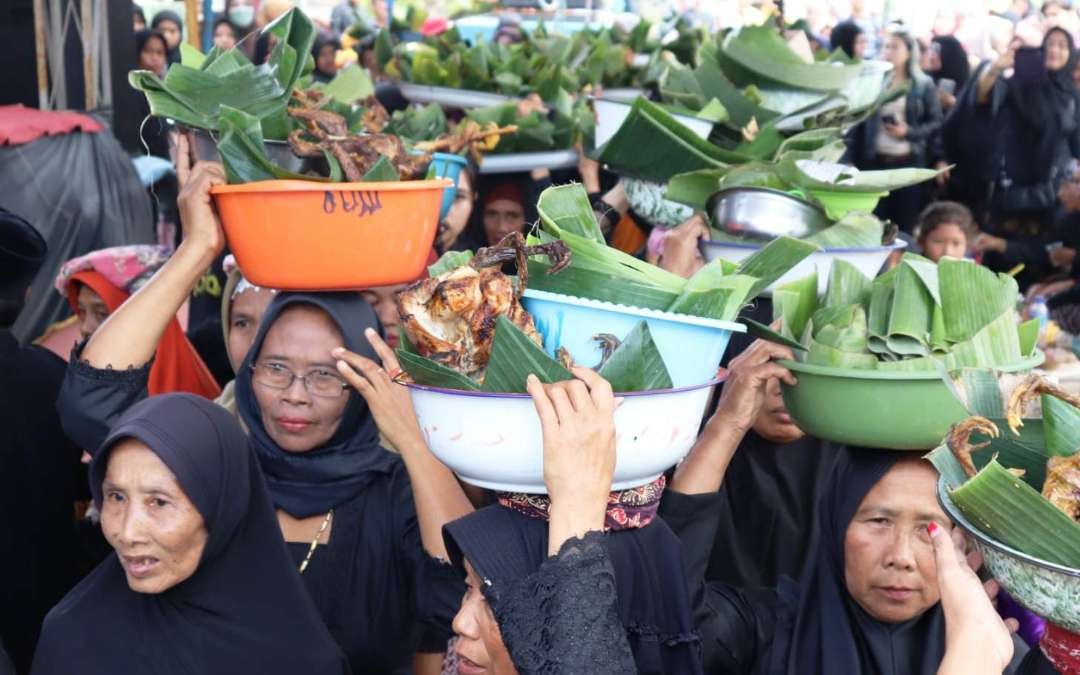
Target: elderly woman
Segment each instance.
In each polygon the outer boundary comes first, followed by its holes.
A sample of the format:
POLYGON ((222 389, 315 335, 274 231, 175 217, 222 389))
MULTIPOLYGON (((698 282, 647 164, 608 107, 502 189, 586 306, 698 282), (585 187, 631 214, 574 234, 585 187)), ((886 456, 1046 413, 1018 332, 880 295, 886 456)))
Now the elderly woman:
MULTIPOLYGON (((920 457, 902 453, 861 449, 844 451, 830 476, 819 513, 819 539, 797 584, 789 581, 774 589, 746 589, 701 583, 710 532, 714 529, 718 489, 747 421, 757 418, 767 380, 792 376, 777 364, 764 363, 744 374, 753 396, 728 394, 689 457, 677 469, 672 486, 677 504, 664 515, 684 541, 687 569, 695 581, 694 602, 707 673, 935 673, 942 674, 1012 672, 1025 650, 994 612, 987 594, 954 546, 960 541, 936 500, 936 471, 920 457)), ((545 479, 552 493, 552 516, 548 557, 535 572, 523 577, 518 558, 492 551, 462 526, 479 513, 446 527, 451 554, 468 562, 471 589, 455 624, 463 638, 457 650, 466 660, 462 673, 545 673, 560 667, 567 672, 626 672, 631 649, 619 631, 618 613, 626 599, 612 569, 611 543, 599 534, 599 499, 582 496, 600 492, 577 483, 571 493, 558 485, 611 477, 607 412, 594 395, 591 409, 578 394, 569 413, 548 414, 544 429, 568 417, 572 431, 560 438, 575 451, 562 450, 545 435, 545 479), (573 457, 558 469, 549 466, 548 454, 573 457), (491 605, 475 605, 481 591, 491 605)), ((546 404, 534 391, 539 411, 546 404)))
MULTIPOLYGON (((225 259, 223 267, 228 277, 222 296, 221 309, 221 318, 227 355, 233 372, 237 372, 251 348, 266 310, 277 291, 254 286, 246 280, 235 262, 234 256, 229 255, 225 259)), ((235 392, 235 379, 226 385, 215 402, 238 416, 235 392)))
MULTIPOLYGON (((429 623, 449 637, 449 622, 462 590, 459 573, 438 559, 447 557, 441 535, 442 524, 473 510, 452 473, 429 454, 406 392, 375 362, 381 355, 385 369, 397 369, 393 354, 378 336, 376 314, 358 293, 281 293, 270 302, 251 347, 238 368, 235 395, 240 418, 250 432, 249 443, 263 472, 289 554, 322 619, 356 672, 407 673, 422 630, 429 623), (396 456, 379 446, 380 430, 401 454, 396 456)), ((71 365, 59 405, 69 434, 80 440, 101 437, 103 426, 140 399, 156 338, 224 244, 223 232, 211 205, 210 186, 225 182, 220 165, 200 164, 186 183, 180 202, 186 232, 183 243, 164 268, 101 327, 71 365)))
POLYGON ((243 672, 336 675, 350 672, 343 656, 320 619, 283 546, 259 465, 235 419, 209 401, 181 393, 149 398, 126 411, 103 442, 91 467, 91 487, 106 537, 115 551, 52 610, 45 622, 32 673, 46 675, 77 672, 92 675, 129 672, 222 674, 243 672))

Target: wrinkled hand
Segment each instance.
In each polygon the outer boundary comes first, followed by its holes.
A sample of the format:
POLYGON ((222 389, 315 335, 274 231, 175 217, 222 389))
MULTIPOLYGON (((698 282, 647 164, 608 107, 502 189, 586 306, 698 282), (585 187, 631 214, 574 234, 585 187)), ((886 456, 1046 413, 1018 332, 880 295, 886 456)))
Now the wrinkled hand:
MULTIPOLYGON (((996 582, 990 581, 984 588, 963 553, 964 539, 962 533, 954 529, 952 533, 933 522, 929 529, 935 557, 937 578, 946 624, 946 653, 953 650, 979 655, 986 660, 978 665, 972 664, 972 672, 1001 672, 1012 659, 1014 649, 1009 626, 999 618, 992 601, 999 589, 996 582)), ((982 561, 977 558, 971 562, 978 564, 982 561)))
POLYGON ((337 360, 337 369, 347 382, 363 396, 380 431, 386 440, 400 452, 404 453, 421 446, 426 448, 408 389, 394 381, 390 373, 400 373, 401 369, 394 353, 375 331, 369 328, 365 332, 365 336, 382 361, 382 366, 369 359, 342 348, 333 349, 332 355, 337 360))
POLYGON ((895 123, 884 123, 884 128, 887 134, 892 137, 899 140, 903 140, 907 138, 909 127, 905 121, 898 121, 895 123))
POLYGON ((693 276, 705 263, 700 251, 699 244, 702 240, 708 241, 710 237, 709 228, 702 214, 696 214, 688 220, 668 232, 664 239, 663 246, 663 252, 657 263, 661 268, 685 278, 693 276))
POLYGON ((1002 238, 983 233, 978 235, 973 242, 973 249, 978 252, 994 251, 1003 254, 1007 251, 1007 241, 1002 238))
POLYGON ((214 185, 224 185, 227 181, 222 167, 219 163, 198 162, 190 173, 185 169, 181 172, 178 166, 178 179, 185 185, 178 197, 178 208, 182 224, 183 240, 206 247, 213 252, 215 258, 225 247, 225 236, 219 219, 215 210, 210 190, 214 185))
POLYGON ((572 531, 582 534, 586 531, 602 528, 615 465, 615 432, 614 415, 616 401, 609 383, 589 369, 574 367, 571 372, 579 379, 544 385, 532 374, 527 381, 527 389, 532 397, 541 423, 544 453, 544 480, 551 502, 552 515, 574 520, 572 531))
POLYGON ((792 350, 785 346, 763 340, 757 340, 741 354, 730 362, 727 379, 724 383, 716 412, 706 426, 720 425, 724 427, 732 427, 744 433, 751 429, 762 409, 767 397, 767 386, 773 378, 791 386, 797 385, 797 380, 788 369, 773 361, 777 359, 795 359, 792 350))

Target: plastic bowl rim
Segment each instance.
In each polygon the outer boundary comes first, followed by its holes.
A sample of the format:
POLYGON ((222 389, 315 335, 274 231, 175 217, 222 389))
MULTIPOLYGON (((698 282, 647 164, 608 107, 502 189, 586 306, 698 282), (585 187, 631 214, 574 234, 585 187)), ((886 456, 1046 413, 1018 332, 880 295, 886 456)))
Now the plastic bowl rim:
POLYGON ((458 154, 450 153, 437 152, 432 154, 432 160, 436 159, 458 164, 463 167, 468 166, 468 160, 464 157, 458 154))
MULTIPOLYGON (((530 399, 531 395, 527 393, 512 393, 473 391, 438 387, 413 383, 404 383, 407 388, 423 391, 467 398, 530 399)), ((648 396, 662 396, 678 394, 716 386, 727 379, 726 374, 717 376, 701 384, 673 388, 634 392, 616 392, 615 396, 623 398, 632 398, 648 396)))
MULTIPOLYGON (((781 359, 776 362, 794 372, 799 373, 849 379, 891 381, 940 381, 942 376, 939 371, 883 371, 833 367, 794 361, 786 359, 781 359)), ((994 369, 1003 372, 1017 372, 1036 368, 1044 362, 1045 354, 1039 349, 1035 356, 1025 358, 1017 363, 1004 366, 995 366, 994 369)))
POLYGON ((286 179, 279 179, 228 185, 219 185, 211 187, 211 194, 264 193, 309 192, 314 193, 330 191, 353 191, 374 192, 440 190, 454 186, 454 182, 447 178, 431 179, 412 181, 347 182, 336 183, 286 179))
MULTIPOLYGON (((868 252, 882 252, 886 251, 890 252, 907 247, 908 243, 902 239, 898 239, 891 244, 874 247, 836 248, 824 248, 810 254, 810 256, 825 254, 835 254, 868 252)), ((701 242, 704 247, 720 248, 759 249, 763 247, 761 244, 751 243, 717 242, 706 240, 701 242)))
POLYGON ((523 293, 523 297, 562 303, 585 308, 616 312, 646 318, 650 318, 691 325, 728 330, 734 333, 744 333, 748 330, 745 325, 734 321, 725 321, 631 306, 615 303, 527 288, 523 293))
POLYGON ((1073 577, 1080 578, 1080 570, 1043 560, 1022 552, 994 539, 977 528, 948 497, 946 490, 947 486, 943 476, 939 476, 938 483, 938 501, 949 517, 964 530, 982 544, 994 549, 1001 553, 1030 565, 1040 567, 1050 571, 1073 577))

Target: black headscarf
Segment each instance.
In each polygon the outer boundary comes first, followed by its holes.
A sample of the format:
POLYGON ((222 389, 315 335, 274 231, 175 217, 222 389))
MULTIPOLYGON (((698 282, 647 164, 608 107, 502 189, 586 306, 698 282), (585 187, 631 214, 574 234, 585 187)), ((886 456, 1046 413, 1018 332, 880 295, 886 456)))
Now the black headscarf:
POLYGON ((266 432, 254 393, 251 367, 257 360, 269 329, 287 308, 297 305, 310 305, 327 312, 344 337, 344 348, 376 361, 378 357, 363 334, 366 328, 380 328, 373 309, 358 293, 338 292, 333 293, 280 293, 271 301, 252 346, 236 377, 237 408, 250 433, 250 441, 255 450, 275 506, 298 518, 320 514, 355 497, 378 475, 390 473, 396 457, 379 446, 378 429, 363 398, 350 388, 345 394, 349 400, 337 431, 327 444, 304 453, 290 453, 278 447, 266 432))
MULTIPOLYGON (((167 21, 175 23, 182 32, 183 28, 183 21, 180 16, 176 12, 169 10, 161 10, 155 14, 150 27, 152 31, 157 31, 161 23, 167 21)), ((179 44, 174 48, 170 49, 166 40, 166 52, 168 64, 178 63, 181 59, 180 54, 179 44)))
POLYGON ((26 291, 43 263, 47 254, 47 245, 40 233, 24 219, 18 215, 0 207, 0 299, 21 300, 25 295, 26 291))
MULTIPOLYGON (((690 675, 701 672, 700 646, 691 611, 680 542, 665 522, 658 518, 644 528, 623 530, 606 534, 604 541, 614 572, 619 614, 639 673, 676 673, 690 675)), ((463 570, 462 558, 467 559, 480 576, 492 584, 483 590, 498 616, 500 608, 500 590, 503 584, 521 580, 536 571, 548 556, 548 523, 497 504, 477 511, 444 526, 444 537, 451 560, 463 570)), ((515 637, 504 632, 503 637, 512 658, 515 652, 515 637)))
POLYGON ((1056 32, 1064 36, 1068 44, 1070 56, 1065 66, 1059 70, 1047 72, 1046 79, 1038 82, 1020 82, 1015 76, 1005 81, 1005 96, 1012 114, 1009 118, 1005 151, 1007 175, 1020 185, 1035 185, 1052 176, 1057 163, 1063 159, 1061 149, 1076 133, 1076 127, 1080 113, 1080 98, 1072 78, 1073 69, 1076 62, 1076 50, 1071 34, 1056 26, 1048 31, 1043 43, 1044 51, 1050 36, 1056 32))
POLYGON ((959 93, 969 79, 971 71, 970 65, 966 51, 958 39, 950 35, 933 37, 932 42, 937 45, 941 64, 941 68, 932 74, 934 81, 938 82, 942 79, 952 79, 956 85, 955 93, 959 93))
POLYGON ((164 675, 197 673, 228 674, 245 672, 347 674, 345 660, 326 629, 288 556, 258 465, 237 422, 224 409, 200 397, 184 394, 154 396, 131 407, 116 423, 91 465, 91 489, 99 508, 102 501, 102 485, 112 448, 122 439, 135 438, 145 444, 166 464, 203 518, 209 535, 198 568, 190 578, 157 595, 131 591, 116 555, 111 555, 59 603, 47 617, 33 670, 34 675, 47 675, 77 672, 96 675, 137 671, 164 675))
POLYGON ((806 673, 844 673, 848 675, 916 675, 936 673, 944 656, 945 625, 940 603, 904 624, 885 624, 870 617, 848 593, 845 580, 844 545, 847 530, 864 497, 898 461, 912 457, 910 453, 859 448, 841 450, 820 505, 818 542, 811 548, 806 569, 799 582, 798 600, 789 631, 780 630, 768 672, 774 675, 792 675, 806 673))
POLYGON ((319 82, 329 83, 334 77, 336 73, 319 70, 318 63, 319 55, 323 48, 329 45, 333 45, 336 51, 341 49, 341 43, 335 36, 321 31, 316 37, 313 43, 312 50, 312 56, 315 62, 315 68, 312 73, 314 79, 319 82))
POLYGON ((830 45, 833 50, 838 48, 842 49, 849 58, 855 58, 854 53, 856 39, 864 31, 854 21, 845 21, 836 25, 832 30, 830 34, 830 45))

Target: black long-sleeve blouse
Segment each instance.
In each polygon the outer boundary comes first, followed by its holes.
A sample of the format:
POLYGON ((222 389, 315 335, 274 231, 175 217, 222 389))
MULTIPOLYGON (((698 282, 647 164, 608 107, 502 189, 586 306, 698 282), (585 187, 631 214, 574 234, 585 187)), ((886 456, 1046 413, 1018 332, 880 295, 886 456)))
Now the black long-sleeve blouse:
MULTIPOLYGON (((441 634, 447 640, 452 633, 450 625, 466 587, 458 571, 428 555, 423 548, 409 479, 403 463, 399 462, 386 477, 373 481, 361 495, 335 508, 334 524, 328 544, 317 548, 303 577, 321 616, 350 662, 353 675, 411 673, 411 661, 424 630, 441 634)), ((145 397, 150 364, 130 370, 96 369, 75 356, 70 363, 58 404, 65 432, 83 448, 98 449, 111 424, 124 410, 145 397)), ((308 544, 290 543, 289 548, 298 566, 308 551, 308 544)))

